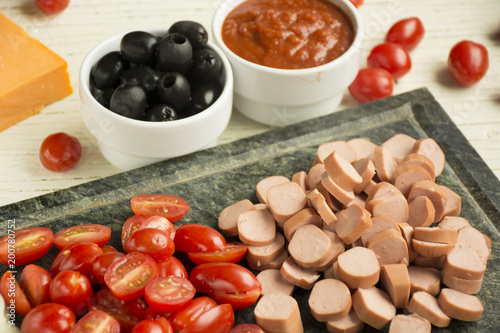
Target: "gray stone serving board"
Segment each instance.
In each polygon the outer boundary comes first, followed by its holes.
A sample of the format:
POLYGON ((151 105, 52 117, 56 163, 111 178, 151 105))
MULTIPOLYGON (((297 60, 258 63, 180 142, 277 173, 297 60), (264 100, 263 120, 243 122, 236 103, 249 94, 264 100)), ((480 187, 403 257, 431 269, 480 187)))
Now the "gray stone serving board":
MULTIPOLYGON (((432 328, 437 332, 493 332, 499 330, 500 322, 498 301, 500 297, 499 242, 500 236, 497 224, 500 219, 500 182, 491 171, 427 89, 423 88, 408 93, 361 105, 298 124, 274 129, 265 133, 181 157, 9 205, 0 207, 0 230, 2 235, 6 234, 8 220, 15 220, 16 230, 36 226, 47 226, 56 232, 66 227, 79 224, 98 223, 110 226, 114 232, 110 244, 120 249, 120 229, 125 220, 133 214, 129 204, 130 198, 139 193, 168 193, 181 196, 190 204, 191 210, 179 223, 198 223, 217 227, 218 216, 222 209, 234 202, 247 198, 256 203, 255 185, 262 178, 277 174, 289 177, 301 170, 309 170, 319 144, 330 141, 363 137, 379 145, 394 134, 404 133, 416 138, 433 137, 445 152, 447 163, 437 182, 448 186, 462 196, 462 216, 492 240, 492 253, 479 296, 485 308, 482 318, 473 324, 454 320, 447 329, 432 328)), ((305 332, 326 332, 325 324, 314 321, 307 306, 308 292, 298 289, 293 293, 300 305, 305 332)), ((254 322, 253 307, 236 312, 236 323, 254 322)), ((35 263, 48 268, 58 252, 53 245, 50 253, 35 263)), ((365 327, 366 332, 376 331, 369 327, 365 327)), ((0 267, 0 274, 5 271, 7 267, 0 267)))

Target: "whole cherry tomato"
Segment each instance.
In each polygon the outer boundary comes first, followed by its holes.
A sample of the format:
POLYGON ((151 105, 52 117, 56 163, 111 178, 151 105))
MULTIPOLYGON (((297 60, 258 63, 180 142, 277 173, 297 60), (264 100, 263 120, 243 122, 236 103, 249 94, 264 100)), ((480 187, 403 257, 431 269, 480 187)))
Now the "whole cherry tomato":
POLYGON ((159 272, 159 277, 176 276, 188 279, 189 276, 185 267, 178 259, 173 256, 165 259, 158 262, 159 272))
POLYGON ((146 228, 144 229, 140 229, 134 232, 127 241, 127 250, 131 252, 138 252, 149 255, 156 261, 160 261, 165 259, 171 257, 175 250, 174 241, 166 233, 161 230, 153 228, 146 228))
POLYGON ((178 332, 181 333, 202 332, 219 333, 226 333, 233 327, 234 321, 234 313, 233 309, 230 304, 222 304, 205 312, 198 316, 195 320, 191 322, 183 329, 178 332))
POLYGON ((10 233, 0 239, 0 262, 6 266, 14 265, 18 266, 30 264, 45 255, 51 248, 53 241, 53 233, 49 228, 43 227, 33 227, 16 231, 15 233, 10 233))
POLYGON ((105 273, 109 266, 122 257, 126 254, 119 252, 108 252, 98 256, 94 259, 92 268, 94 277, 101 283, 103 284, 105 283, 104 278, 105 273))
POLYGON ((79 272, 75 271, 68 270, 62 271, 53 278, 50 284, 49 294, 51 302, 65 305, 70 308, 77 317, 81 316, 87 311, 89 302, 92 299, 93 293, 92 287, 87 277, 79 272))
POLYGON ((52 276, 45 268, 32 264, 25 266, 22 272, 20 279, 19 284, 21 288, 24 292, 31 306, 34 307, 41 304, 46 303, 50 301, 49 287, 52 280, 52 276))
POLYGON ((67 246, 75 243, 86 242, 91 242, 96 244, 100 247, 104 246, 110 239, 111 235, 111 228, 107 226, 95 224, 89 224, 85 225, 77 225, 66 228, 58 232, 54 236, 54 243, 56 247, 60 250, 67 246))
POLYGON ((143 194, 134 196, 131 200, 131 208, 136 215, 146 215, 150 216, 157 215, 165 217, 171 222, 175 222, 181 218, 189 211, 190 207, 183 198, 174 195, 164 194, 143 194))
POLYGON ((217 303, 212 299, 206 296, 202 296, 193 299, 180 309, 176 311, 171 314, 167 318, 175 332, 180 331, 202 314, 211 309, 216 307, 217 303))
POLYGON ((178 228, 174 240, 176 250, 184 252, 210 252, 222 250, 226 248, 226 241, 223 235, 213 228, 204 225, 196 224, 185 224, 178 228))
POLYGON ((401 45, 408 52, 412 50, 419 44, 423 37, 425 32, 425 29, 421 20, 417 17, 412 17, 403 19, 395 23, 389 30, 385 37, 385 41, 395 43, 401 45))
POLYGON ((154 310, 161 313, 170 313, 178 310, 194 298, 196 291, 195 289, 189 280, 175 276, 169 276, 167 277, 159 278, 149 282, 146 286, 144 294, 145 295, 145 299, 149 306, 154 310))
POLYGON ((160 317, 154 320, 144 320, 140 322, 133 328, 132 333, 175 333, 165 317, 160 317))
POLYGON ((105 312, 98 310, 91 310, 84 316, 80 319, 78 321, 72 329, 70 333, 120 333, 120 324, 117 319, 114 318, 105 312))
POLYGON ((227 262, 236 263, 243 258, 246 253, 247 249, 247 245, 243 243, 239 242, 227 242, 226 246, 223 250, 219 250, 210 252, 188 252, 188 256, 191 261, 196 264, 206 263, 213 262, 227 262))
POLYGON ((348 88, 352 96, 360 103, 365 103, 393 95, 393 90, 394 84, 392 75, 386 70, 382 68, 364 68, 366 69, 361 69, 355 79, 348 88))
POLYGON ((78 163, 81 157, 82 151, 81 145, 77 138, 70 136, 65 133, 60 132, 58 133, 52 134, 45 138, 41 145, 39 155, 40 160, 43 166, 49 170, 57 172, 65 172, 75 167, 78 163))
POLYGON ((448 69, 452 77, 459 83, 465 85, 473 85, 484 77, 489 67, 489 58, 487 49, 484 45, 467 40, 465 40, 458 43, 451 49, 448 60, 448 69))
POLYGON ((374 47, 368 57, 367 62, 369 67, 376 67, 385 69, 392 74, 394 80, 397 80, 409 72, 412 65, 411 59, 407 51, 400 45, 395 43, 385 42, 374 47))
POLYGON ((48 332, 69 333, 71 329, 74 325, 76 320, 75 316, 71 309, 61 304, 53 303, 44 303, 32 309, 24 318, 21 324, 21 333, 48 332))
POLYGON ((175 227, 170 221, 165 218, 161 216, 155 215, 151 216, 143 215, 134 215, 126 220, 122 228, 122 233, 121 238, 122 242, 122 246, 125 252, 130 252, 127 248, 127 244, 128 240, 133 233, 139 229, 152 228, 158 229, 166 233, 173 240, 176 232, 175 227))
POLYGON ((61 250, 52 263, 50 268, 50 272, 54 277, 60 272, 66 270, 72 270, 80 272, 88 278, 92 285, 98 284, 98 280, 93 276, 93 263, 96 257, 102 254, 101 248, 97 245, 93 243, 75 243, 61 250))
POLYGON ((5 302, 6 307, 13 306, 16 312, 22 315, 26 315, 31 309, 29 302, 25 294, 18 284, 14 276, 11 271, 6 271, 2 276, 0 280, 0 292, 5 302))
POLYGON ((351 3, 357 8, 358 8, 363 4, 364 0, 350 0, 351 3))

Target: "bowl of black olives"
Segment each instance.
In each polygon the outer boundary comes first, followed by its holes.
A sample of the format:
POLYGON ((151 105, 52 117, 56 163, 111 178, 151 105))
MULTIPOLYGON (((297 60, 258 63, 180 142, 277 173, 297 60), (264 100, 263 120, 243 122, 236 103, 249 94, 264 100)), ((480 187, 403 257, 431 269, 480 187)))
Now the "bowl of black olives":
POLYGON ((207 32, 201 24, 193 21, 177 21, 168 28, 151 28, 127 31, 113 36, 101 42, 86 55, 80 68, 79 91, 82 104, 82 117, 87 128, 95 138, 102 154, 110 163, 124 170, 128 170, 214 146, 229 122, 232 109, 233 79, 231 67, 223 52, 209 40, 207 32))

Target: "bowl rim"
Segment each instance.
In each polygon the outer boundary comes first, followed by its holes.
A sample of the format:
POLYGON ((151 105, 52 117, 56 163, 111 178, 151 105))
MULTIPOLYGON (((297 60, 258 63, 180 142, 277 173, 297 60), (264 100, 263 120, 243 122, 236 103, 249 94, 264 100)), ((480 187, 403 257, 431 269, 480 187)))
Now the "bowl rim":
POLYGON ((227 14, 233 10, 237 6, 247 0, 224 0, 219 5, 215 11, 212 20, 212 32, 215 40, 220 48, 225 52, 227 56, 250 68, 271 74, 288 76, 309 75, 331 69, 330 67, 334 67, 339 66, 353 56, 356 47, 360 49, 362 48, 364 29, 362 18, 357 9, 349 0, 325 0, 332 3, 338 7, 347 15, 355 31, 354 38, 349 48, 343 54, 329 62, 318 66, 299 69, 288 69, 276 68, 258 64, 247 60, 237 55, 222 41, 221 30, 227 14), (236 6, 231 6, 233 2, 236 6), (221 14, 227 11, 224 15, 221 14))
POLYGON ((101 57, 105 55, 102 50, 111 44, 119 42, 125 34, 136 31, 144 31, 158 35, 167 33, 168 28, 160 27, 147 27, 131 29, 117 33, 103 40, 93 47, 85 56, 81 64, 79 72, 79 91, 82 96, 81 98, 89 102, 91 107, 95 108, 104 115, 110 117, 111 120, 129 126, 136 126, 154 129, 166 129, 177 128, 181 126, 188 126, 193 123, 199 123, 212 116, 220 109, 219 104, 222 104, 224 99, 232 97, 234 84, 232 68, 224 52, 213 42, 209 40, 206 45, 219 55, 223 63, 224 84, 220 95, 214 103, 206 109, 198 113, 188 117, 171 121, 157 122, 130 118, 116 113, 105 107, 98 102, 90 92, 90 72, 92 67, 99 58, 98 54, 103 53, 101 57))

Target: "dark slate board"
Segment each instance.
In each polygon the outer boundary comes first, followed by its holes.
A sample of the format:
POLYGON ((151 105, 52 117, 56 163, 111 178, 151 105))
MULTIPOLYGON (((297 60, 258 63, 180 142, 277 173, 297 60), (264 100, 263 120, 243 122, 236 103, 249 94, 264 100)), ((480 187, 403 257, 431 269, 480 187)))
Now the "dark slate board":
MULTIPOLYGON (((461 215, 493 241, 492 254, 479 296, 486 308, 481 320, 473 323, 465 323, 454 320, 447 329, 432 328, 437 332, 495 332, 500 325, 498 300, 500 296, 499 243, 500 235, 496 224, 500 219, 500 182, 426 88, 351 108, 326 116, 298 124, 272 130, 265 133, 196 153, 127 172, 13 204, 0 207, 0 229, 5 235, 8 220, 15 220, 16 229, 37 226, 48 226, 55 232, 73 224, 98 223, 110 226, 114 232, 111 245, 120 248, 120 229, 124 221, 133 214, 128 203, 131 197, 141 193, 171 193, 185 198, 192 208, 180 223, 199 223, 217 227, 217 217, 222 209, 234 202, 247 198, 256 203, 255 185, 262 178, 276 174, 290 177, 296 172, 309 169, 319 144, 330 141, 363 137, 379 145, 394 134, 404 133, 416 138, 433 137, 445 152, 447 163, 443 172, 437 181, 451 188, 462 196, 462 211, 461 215)), ((306 333, 326 331, 325 325, 314 320, 307 306, 308 292, 298 289, 293 293, 301 306, 301 313, 306 333)), ((253 309, 249 308, 236 313, 236 322, 254 322, 253 309)), ((54 246, 47 256, 36 263, 48 268, 57 252, 54 246)), ((376 331, 368 326, 365 331, 376 331)), ((1 274, 7 269, 2 266, 1 274)))

